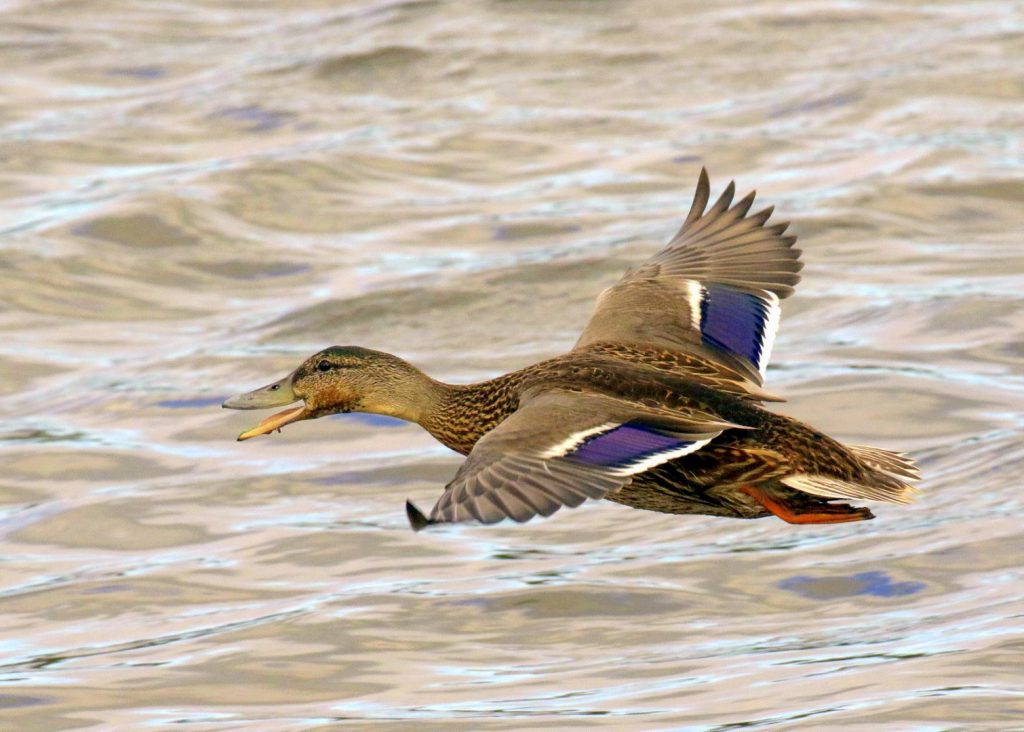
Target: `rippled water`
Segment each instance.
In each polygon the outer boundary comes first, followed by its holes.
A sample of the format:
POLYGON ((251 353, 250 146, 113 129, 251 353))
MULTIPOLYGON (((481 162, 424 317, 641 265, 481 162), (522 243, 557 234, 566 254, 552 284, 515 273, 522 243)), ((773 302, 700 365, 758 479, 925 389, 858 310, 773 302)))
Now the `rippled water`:
POLYGON ((1022 493, 1024 398, 1024 94, 1020 8, 1011 3, 698 3, 583 0, 440 2, 21 2, 0 2, 0 355, 0 448, 0 727, 19 730, 175 728, 293 730, 342 720, 487 729, 557 728, 1018 729, 1024 726, 1022 493), (414 427, 358 414, 306 423, 242 445, 233 440, 254 416, 219 410, 223 397, 276 379, 320 346, 350 343, 397 352, 446 380, 481 379, 559 352, 572 343, 600 289, 667 240, 685 211, 702 163, 718 191, 731 176, 794 221, 808 265, 797 296, 788 302, 768 386, 791 399, 785 410, 849 441, 912 450, 928 477, 922 499, 911 507, 880 507, 876 521, 826 527, 665 516, 598 502, 527 526, 464 527, 413 535, 401 509, 406 495, 429 505, 461 461, 414 427))

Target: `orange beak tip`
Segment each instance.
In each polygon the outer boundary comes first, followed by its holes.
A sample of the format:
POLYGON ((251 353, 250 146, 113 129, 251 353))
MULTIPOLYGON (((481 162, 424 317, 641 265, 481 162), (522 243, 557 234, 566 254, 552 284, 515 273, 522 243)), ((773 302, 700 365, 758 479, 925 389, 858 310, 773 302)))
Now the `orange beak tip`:
POLYGON ((273 433, 275 431, 280 432, 282 427, 291 422, 304 418, 305 411, 304 406, 290 408, 275 414, 265 419, 257 426, 243 432, 237 437, 237 441, 243 441, 260 435, 273 433))

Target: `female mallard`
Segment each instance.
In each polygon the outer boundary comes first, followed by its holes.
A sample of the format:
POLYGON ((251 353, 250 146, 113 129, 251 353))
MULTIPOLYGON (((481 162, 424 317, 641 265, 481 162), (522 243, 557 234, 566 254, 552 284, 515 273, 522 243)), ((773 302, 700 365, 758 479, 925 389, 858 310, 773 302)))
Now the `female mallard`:
POLYGON ((271 432, 293 422, 343 412, 360 411, 394 416, 420 424, 442 443, 468 457, 427 517, 407 501, 407 513, 414 530, 433 524, 474 520, 490 524, 509 518, 519 522, 597 497, 656 512, 752 518, 774 515, 790 523, 833 523, 873 518, 871 511, 832 501, 855 498, 906 504, 915 490, 903 481, 920 478, 912 459, 878 448, 843 445, 797 420, 762 409, 762 401, 782 401, 761 389, 779 318, 779 301, 793 293, 801 266, 794 236, 783 236, 788 224, 767 225, 772 208, 748 216, 754 192, 732 206, 733 182, 709 210, 709 180, 702 169, 690 213, 667 246, 599 296, 595 312, 571 352, 485 382, 457 386, 436 381, 397 356, 353 346, 333 347, 317 353, 280 381, 228 400, 224 408, 257 409, 304 403, 274 415, 239 436, 239 441, 271 432))

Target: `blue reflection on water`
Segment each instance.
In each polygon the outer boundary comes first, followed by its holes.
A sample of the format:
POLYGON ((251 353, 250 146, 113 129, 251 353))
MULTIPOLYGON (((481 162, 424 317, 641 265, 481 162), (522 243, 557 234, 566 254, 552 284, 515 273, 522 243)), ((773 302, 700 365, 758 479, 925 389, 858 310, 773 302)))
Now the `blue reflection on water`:
POLYGON ((351 413, 332 415, 331 418, 349 420, 358 422, 375 427, 399 427, 407 425, 408 423, 398 418, 375 414, 354 412, 356 413, 351 413))
POLYGON ((262 132, 274 130, 280 128, 293 116, 289 113, 276 111, 265 108, 257 104, 252 104, 243 106, 225 108, 211 116, 231 119, 241 122, 249 123, 248 130, 254 132, 262 132))
POLYGON ((312 269, 311 265, 295 263, 280 263, 269 268, 262 272, 245 276, 239 277, 239 279, 258 279, 291 276, 308 272, 312 269))
POLYGON ((868 571, 846 576, 812 577, 805 575, 797 575, 781 581, 777 585, 782 589, 791 591, 806 597, 822 600, 863 595, 870 595, 880 597, 896 597, 914 594, 926 588, 926 583, 914 581, 895 582, 888 574, 882 571, 868 571))
POLYGON ((163 67, 152 65, 147 66, 127 67, 111 69, 109 73, 116 75, 120 75, 149 80, 162 78, 167 75, 167 70, 163 67))
POLYGON ((226 396, 185 399, 176 399, 160 401, 156 404, 161 407, 176 409, 182 409, 201 408, 219 405, 225 401, 226 396))

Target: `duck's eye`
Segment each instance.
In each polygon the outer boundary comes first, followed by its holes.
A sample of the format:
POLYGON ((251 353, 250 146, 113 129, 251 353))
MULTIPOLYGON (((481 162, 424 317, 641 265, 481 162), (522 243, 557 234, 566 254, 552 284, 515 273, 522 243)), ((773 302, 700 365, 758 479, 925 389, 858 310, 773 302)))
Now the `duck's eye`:
POLYGON ((317 364, 317 369, 322 372, 326 372, 332 369, 332 364, 326 360, 322 360, 317 364))

